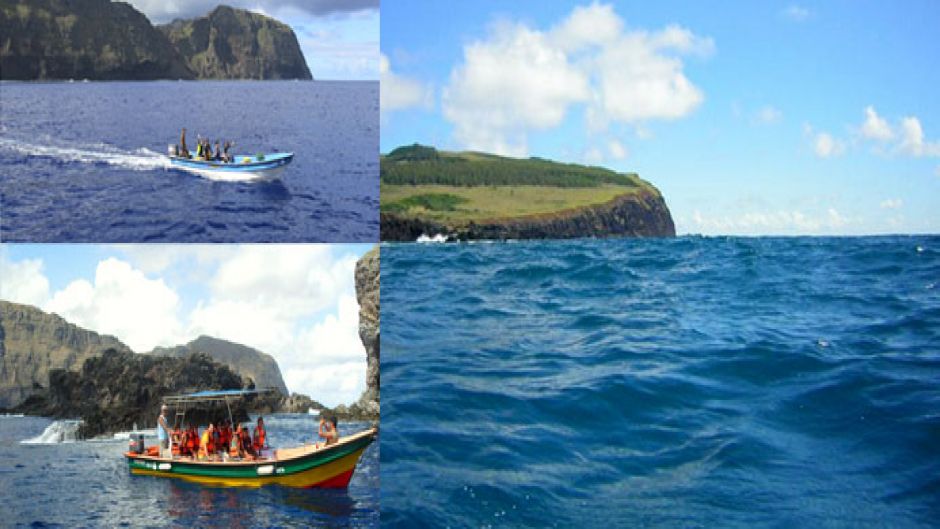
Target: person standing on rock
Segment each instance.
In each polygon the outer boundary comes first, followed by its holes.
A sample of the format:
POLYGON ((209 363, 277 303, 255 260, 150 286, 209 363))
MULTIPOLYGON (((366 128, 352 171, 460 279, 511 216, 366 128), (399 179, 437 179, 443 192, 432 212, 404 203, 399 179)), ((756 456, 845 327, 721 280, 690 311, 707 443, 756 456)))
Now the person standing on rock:
POLYGON ((166 414, 168 410, 168 406, 164 403, 161 408, 161 412, 158 418, 157 425, 157 434, 159 445, 160 457, 162 458, 169 457, 169 434, 170 430, 166 418, 166 414))

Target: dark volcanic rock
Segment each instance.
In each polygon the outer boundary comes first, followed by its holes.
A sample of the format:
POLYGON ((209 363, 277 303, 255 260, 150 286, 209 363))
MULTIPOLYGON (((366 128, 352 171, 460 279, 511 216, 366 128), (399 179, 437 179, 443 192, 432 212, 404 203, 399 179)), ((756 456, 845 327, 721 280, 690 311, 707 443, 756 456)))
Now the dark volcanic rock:
POLYGON ((267 354, 252 348, 232 342, 206 336, 201 336, 185 345, 169 348, 158 347, 148 354, 178 357, 185 357, 197 352, 206 353, 215 360, 230 367, 234 371, 243 377, 251 379, 257 388, 273 388, 277 390, 284 396, 289 394, 278 365, 274 358, 267 354))
POLYGON ((201 79, 312 79, 295 35, 289 26, 265 16, 226 6, 219 6, 205 17, 189 20, 176 20, 169 24, 158 27, 184 58, 188 66, 201 79))
POLYGON ((75 79, 113 80, 120 79, 142 80, 155 79, 193 79, 194 74, 164 35, 152 26, 146 17, 127 3, 104 0, 0 0, 0 78, 10 80, 75 79))
POLYGON ((87 359, 97 356, 109 349, 130 353, 130 349, 114 337, 95 333, 69 323, 57 315, 46 313, 33 307, 0 300, 0 381, 0 408, 12 408, 19 404, 39 386, 47 386, 50 371, 56 369, 78 371, 87 359))
MULTIPOLYGON (((14 410, 19 412, 54 417, 81 417, 84 421, 80 434, 83 438, 134 428, 134 424, 142 428, 155 426, 163 396, 212 389, 242 389, 243 379, 227 367, 214 361, 206 354, 195 354, 182 358, 141 355, 109 349, 100 356, 87 359, 79 372, 57 369, 50 371, 48 388, 33 395, 14 410)), ((242 405, 231 409, 236 421, 247 421, 247 411, 242 405)), ((227 412, 220 409, 213 415, 202 417, 201 422, 227 417, 227 412)))
POLYGON ((309 409, 322 410, 326 408, 324 405, 316 401, 305 395, 297 393, 294 393, 289 396, 284 397, 280 400, 279 405, 276 411, 287 413, 307 413, 309 409))
POLYGON ((393 213, 381 213, 381 240, 386 241, 413 241, 423 234, 428 236, 440 234, 459 240, 484 239, 496 240, 515 239, 557 239, 587 237, 675 237, 675 227, 666 203, 658 193, 643 191, 638 193, 622 195, 607 203, 549 214, 523 217, 483 223, 470 223, 466 226, 452 227, 415 218, 403 218, 393 213))

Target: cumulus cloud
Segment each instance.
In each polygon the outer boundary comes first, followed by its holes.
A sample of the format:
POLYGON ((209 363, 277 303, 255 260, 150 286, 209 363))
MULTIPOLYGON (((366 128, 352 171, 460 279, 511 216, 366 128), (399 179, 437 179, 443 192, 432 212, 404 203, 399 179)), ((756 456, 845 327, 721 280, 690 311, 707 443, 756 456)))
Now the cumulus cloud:
POLYGON ((627 148, 622 145, 619 141, 615 140, 610 140, 608 143, 608 150, 610 157, 617 160, 621 160, 627 158, 629 154, 627 148))
POLYGON ((894 133, 886 120, 879 116, 873 106, 867 106, 864 111, 866 118, 861 128, 861 133, 863 137, 879 141, 891 141, 894 137, 894 133))
POLYGON ((897 209, 903 207, 903 201, 899 198, 892 199, 888 199, 884 200, 879 204, 882 209, 897 209))
POLYGON ((940 156, 940 142, 932 142, 925 140, 924 133, 920 122, 917 117, 906 117, 901 120, 901 140, 899 146, 901 152, 917 157, 926 156, 933 157, 940 156))
MULTIPOLYGON (((379 10, 379 0, 230 0, 225 3, 231 6, 266 14, 288 11, 292 10, 314 16, 338 15, 366 10, 379 10)), ((219 5, 218 0, 128 0, 134 7, 144 13, 152 21, 156 23, 166 22, 175 18, 191 18, 205 15, 219 5)))
POLYGON ((0 299, 23 304, 38 306, 46 302, 49 297, 49 282, 43 273, 43 261, 39 259, 26 259, 14 262, 7 259, 4 252, 0 252, 0 299))
POLYGON ((74 280, 57 293, 41 308, 58 314, 69 321, 100 333, 115 335, 136 351, 144 351, 158 345, 175 345, 181 338, 181 324, 178 319, 179 297, 162 279, 151 279, 125 261, 111 257, 98 263, 93 282, 83 279, 74 280))
POLYGON ((628 30, 611 5, 595 4, 576 8, 554 27, 546 29, 505 21, 493 25, 487 36, 466 45, 462 62, 455 66, 442 93, 443 115, 455 128, 455 139, 466 148, 523 156, 528 152, 528 133, 559 126, 574 105, 584 107, 590 128, 603 131, 610 122, 637 124, 650 120, 682 118, 703 102, 703 93, 685 75, 681 55, 708 55, 714 51, 714 43, 674 24, 658 31, 628 30))
POLYGON ((386 112, 416 107, 423 107, 428 108, 432 106, 433 90, 429 87, 416 80, 405 77, 392 71, 390 62, 385 55, 381 53, 379 70, 380 74, 380 89, 381 111, 386 112))
POLYGON ((816 134, 813 144, 814 151, 817 156, 823 158, 827 158, 839 156, 844 153, 845 147, 843 142, 835 138, 830 134, 826 132, 821 132, 816 134))

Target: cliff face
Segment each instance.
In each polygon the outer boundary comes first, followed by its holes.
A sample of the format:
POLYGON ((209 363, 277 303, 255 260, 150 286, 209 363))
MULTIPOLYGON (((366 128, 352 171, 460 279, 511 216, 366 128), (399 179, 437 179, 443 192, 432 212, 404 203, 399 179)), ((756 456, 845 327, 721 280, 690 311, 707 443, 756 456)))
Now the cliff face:
POLYGON ((156 30, 144 15, 126 3, 106 0, 0 0, 0 78, 16 80, 67 79, 192 79, 194 74, 163 34, 156 30))
POLYGON ((39 386, 48 386, 50 370, 59 369, 78 371, 87 359, 98 356, 108 349, 131 354, 131 349, 113 337, 99 334, 78 327, 53 314, 49 314, 29 306, 0 301, 0 332, 2 339, 0 346, 0 408, 11 408, 19 404, 39 386))
POLYGON ((472 222, 465 226, 449 226, 423 219, 402 217, 393 213, 381 213, 381 240, 386 241, 414 241, 421 235, 430 235, 442 234, 451 239, 461 240, 480 239, 524 239, 573 238, 590 236, 599 237, 675 237, 675 226, 665 202, 658 193, 643 191, 638 193, 623 195, 607 203, 549 214, 478 223, 472 222))
POLYGON ((275 388, 284 396, 290 395, 287 388, 278 365, 274 358, 267 354, 255 349, 228 341, 206 336, 201 336, 185 345, 169 348, 156 348, 149 354, 182 358, 195 353, 205 353, 215 360, 227 366, 242 377, 251 379, 257 388, 275 388))
POLYGON ((360 306, 359 319, 359 335, 367 354, 367 372, 366 381, 367 387, 360 399, 358 404, 366 414, 378 416, 379 412, 380 392, 380 248, 376 246, 362 257, 357 263, 355 273, 357 300, 360 306))
POLYGON ((201 79, 312 79, 295 35, 287 25, 265 16, 226 6, 219 6, 205 17, 189 20, 179 20, 157 27, 179 51, 190 69, 201 79))
POLYGON ((294 32, 287 25, 265 16, 221 5, 203 18, 180 20, 155 28, 146 17, 127 3, 108 0, 0 0, 0 79, 20 80, 74 79, 111 80, 195 79, 312 79, 294 32))
MULTIPOLYGON (((79 372, 56 369, 50 371, 48 388, 31 396, 16 409, 21 412, 54 417, 80 417, 85 421, 79 434, 83 437, 90 437, 116 431, 129 430, 136 424, 142 428, 155 426, 163 396, 212 389, 242 389, 243 379, 227 367, 214 361, 208 355, 196 353, 185 358, 177 358, 143 355, 109 349, 100 356, 86 360, 79 372)), ((201 417, 201 424, 227 417, 227 411, 220 408, 201 417)), ((236 421, 247 421, 247 411, 244 407, 236 406, 231 410, 236 421)), ((170 420, 172 424, 175 410, 171 410, 170 420)), ((189 420, 198 418, 187 413, 189 420)))

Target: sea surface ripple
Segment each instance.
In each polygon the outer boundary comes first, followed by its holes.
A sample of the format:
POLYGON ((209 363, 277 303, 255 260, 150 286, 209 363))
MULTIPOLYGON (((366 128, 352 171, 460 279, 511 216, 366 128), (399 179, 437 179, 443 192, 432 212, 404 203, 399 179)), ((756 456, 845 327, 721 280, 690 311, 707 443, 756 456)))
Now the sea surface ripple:
POLYGON ((382 523, 391 527, 937 527, 940 509, 940 236, 843 238, 683 238, 656 240, 593 240, 443 245, 387 244, 382 247, 382 523))
POLYGON ((6 242, 324 242, 375 241, 378 237, 378 82, 211 81, 191 82, 160 81, 156 82, 0 83, 0 239, 6 242), (264 183, 217 182, 169 168, 165 155, 168 145, 177 143, 181 127, 186 127, 191 150, 197 135, 235 140, 234 154, 286 151, 295 152, 294 160, 276 181, 264 183))

